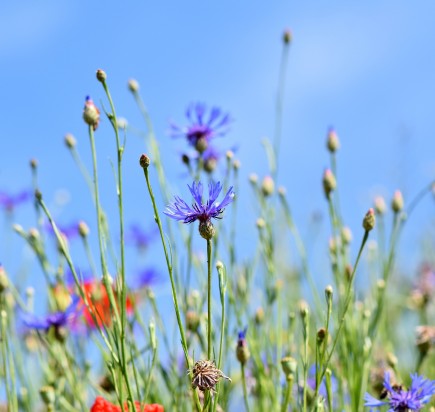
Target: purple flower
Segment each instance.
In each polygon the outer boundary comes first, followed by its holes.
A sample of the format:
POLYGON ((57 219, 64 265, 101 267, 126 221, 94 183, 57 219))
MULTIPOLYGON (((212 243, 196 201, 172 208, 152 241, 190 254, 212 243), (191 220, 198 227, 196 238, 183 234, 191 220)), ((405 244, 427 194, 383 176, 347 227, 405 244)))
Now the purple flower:
POLYGON ((159 272, 153 267, 148 267, 138 272, 137 276, 135 278, 130 285, 130 289, 134 290, 148 288, 160 280, 159 272))
POLYGON ((171 135, 174 137, 186 137, 189 143, 196 148, 199 152, 203 152, 207 148, 209 143, 212 138, 223 135, 228 131, 228 127, 231 121, 230 117, 228 113, 223 113, 219 107, 212 107, 208 115, 206 114, 207 108, 205 104, 201 103, 193 103, 186 109, 186 116, 190 124, 187 126, 181 127, 171 123, 171 135))
POLYGON ((215 183, 209 182, 209 198, 206 203, 203 203, 203 186, 201 182, 193 182, 192 187, 188 186, 195 201, 190 207, 184 200, 175 195, 175 200, 172 204, 168 205, 164 213, 168 216, 176 220, 182 221, 185 223, 191 223, 197 220, 200 222, 199 229, 201 236, 209 240, 214 236, 214 229, 211 222, 211 218, 219 219, 225 208, 232 201, 235 195, 232 187, 230 187, 221 203, 216 201, 222 189, 220 182, 215 183))
POLYGON ((420 411, 424 405, 430 402, 431 398, 435 393, 435 381, 429 380, 415 374, 411 376, 412 381, 411 388, 407 391, 399 387, 394 386, 390 384, 390 376, 388 372, 386 372, 384 378, 384 387, 387 391, 387 396, 386 400, 378 400, 369 394, 367 392, 364 397, 365 401, 365 406, 372 407, 379 407, 385 405, 389 406, 388 412, 397 412, 420 411))
POLYGON ((127 233, 125 238, 126 242, 134 245, 141 250, 145 250, 149 245, 157 232, 157 228, 155 227, 151 230, 145 231, 137 224, 131 224, 129 230, 127 233))
MULTIPOLYGON (((69 240, 73 239, 79 235, 79 224, 77 223, 72 223, 68 225, 64 225, 56 224, 59 231, 60 232, 69 240)), ((51 224, 47 221, 44 226, 47 232, 55 237, 55 233, 51 224)))
POLYGON ((0 192, 0 206, 4 208, 7 211, 11 211, 18 205, 25 202, 29 199, 30 199, 31 193, 29 190, 25 190, 15 195, 11 195, 5 192, 0 192))
POLYGON ((72 302, 65 311, 60 311, 52 313, 42 318, 37 317, 31 314, 24 314, 22 317, 24 324, 28 327, 33 329, 42 330, 48 331, 52 326, 56 329, 67 326, 74 321, 78 314, 78 305, 80 300, 79 297, 75 296, 72 302))

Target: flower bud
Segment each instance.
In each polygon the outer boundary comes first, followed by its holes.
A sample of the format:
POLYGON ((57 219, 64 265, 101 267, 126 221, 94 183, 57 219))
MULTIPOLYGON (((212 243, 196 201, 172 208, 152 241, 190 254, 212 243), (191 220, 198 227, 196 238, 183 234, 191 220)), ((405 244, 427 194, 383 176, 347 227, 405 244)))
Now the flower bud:
POLYGON ((139 83, 134 79, 130 79, 128 82, 128 87, 131 92, 135 93, 139 91, 139 83))
POLYGON ((292 39, 292 32, 288 29, 286 29, 283 34, 283 41, 286 45, 291 43, 292 39))
POLYGON ((374 228, 375 224, 375 214, 373 208, 370 208, 366 214, 363 220, 363 228, 368 232, 372 230, 374 228))
POLYGON ((335 190, 337 185, 336 180, 334 175, 330 169, 326 169, 323 175, 323 180, 322 180, 324 191, 326 197, 329 198, 330 193, 335 190))
POLYGON ((238 360, 241 364, 245 364, 249 359, 250 357, 250 353, 246 339, 246 328, 244 331, 240 331, 238 335, 238 338, 236 350, 236 356, 238 360))
POLYGON ((281 363, 282 369, 285 375, 287 376, 291 374, 295 375, 297 370, 297 360, 290 356, 286 356, 281 359, 281 363))
POLYGON ((192 332, 196 332, 198 329, 200 322, 200 317, 196 311, 190 310, 186 313, 186 329, 192 332))
POLYGON ((195 149, 200 153, 203 153, 208 147, 208 142, 206 138, 205 137, 201 137, 196 141, 195 145, 195 149))
POLYGON ((325 295, 327 302, 331 300, 332 300, 333 292, 333 287, 330 285, 328 285, 325 289, 325 295))
POLYGON ((317 341, 318 343, 322 343, 324 340, 326 336, 326 329, 322 327, 323 328, 319 328, 317 332, 317 341))
POLYGON ((399 190, 396 190, 393 196, 391 204, 391 209, 392 207, 393 212, 397 213, 401 211, 402 210, 404 206, 404 202, 402 194, 399 190))
POLYGON ((83 118, 84 120, 88 125, 93 127, 93 130, 96 130, 98 126, 100 119, 100 112, 98 108, 97 108, 92 100, 89 96, 87 96, 85 102, 83 113, 83 118))
POLYGON ((33 158, 30 161, 30 166, 32 170, 35 170, 37 168, 38 164, 38 163, 37 159, 33 158))
POLYGON ((241 164, 240 160, 236 159, 233 162, 233 166, 234 170, 239 170, 241 166, 241 164))
POLYGON ((341 238, 344 245, 348 245, 351 243, 352 239, 352 233, 349 227, 343 227, 341 231, 341 238))
POLYGON ((232 160, 234 156, 234 152, 231 150, 227 150, 226 155, 227 160, 232 160))
POLYGON ((48 406, 53 406, 55 401, 55 391, 53 387, 51 386, 43 386, 40 390, 39 392, 42 400, 43 400, 44 404, 48 406))
POLYGON ((255 323, 258 325, 262 323, 263 323, 265 315, 264 310, 262 307, 258 307, 255 313, 255 323))
POLYGON ((273 178, 270 176, 265 176, 262 182, 262 184, 261 189, 264 196, 267 197, 272 195, 274 191, 275 187, 273 178))
POLYGON ((140 157, 140 162, 139 162, 141 167, 145 169, 149 167, 150 163, 150 159, 146 154, 142 154, 140 157))
POLYGON ((256 185, 258 181, 258 177, 257 174, 253 173, 249 175, 249 182, 254 185, 256 185))
POLYGON ((67 133, 64 138, 64 141, 67 147, 70 149, 74 148, 76 145, 76 140, 72 134, 68 133, 67 133))
POLYGON ((107 77, 106 72, 104 70, 100 69, 99 68, 96 72, 96 74, 97 80, 101 82, 102 83, 104 83, 107 77))
POLYGON ((256 222, 256 225, 258 229, 263 229, 266 225, 266 223, 264 219, 262 218, 258 218, 256 222))
POLYGON ((374 200, 374 207, 376 214, 381 215, 382 215, 385 213, 386 209, 386 204, 384 198, 381 196, 377 196, 374 200))
POLYGON ((78 224, 78 229, 79 235, 83 238, 87 237, 89 233, 89 228, 87 224, 83 221, 80 221, 78 224))
POLYGON ((336 132, 333 128, 330 128, 327 135, 327 146, 328 150, 332 153, 334 153, 340 148, 340 144, 337 133, 336 132))

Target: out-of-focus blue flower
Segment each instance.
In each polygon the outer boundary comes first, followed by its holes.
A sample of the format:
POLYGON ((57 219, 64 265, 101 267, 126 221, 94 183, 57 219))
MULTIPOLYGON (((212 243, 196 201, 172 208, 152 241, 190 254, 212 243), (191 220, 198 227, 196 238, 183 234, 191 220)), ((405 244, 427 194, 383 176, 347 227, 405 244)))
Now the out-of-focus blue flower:
MULTIPOLYGON (((316 387, 316 367, 317 366, 313 365, 309 368, 307 381, 307 385, 311 390, 315 391, 316 387)), ((322 381, 320 384, 318 394, 319 392, 319 395, 326 399, 327 397, 327 391, 325 382, 325 378, 324 377, 322 381)), ((334 375, 332 375, 331 378, 331 386, 332 392, 336 391, 338 387, 337 381, 334 375)), ((304 388, 300 388, 302 392, 302 390, 304 388)))
POLYGON ((33 315, 27 313, 22 316, 22 320, 26 326, 33 329, 42 330, 48 331, 51 327, 58 329, 62 327, 66 327, 72 323, 76 318, 79 312, 78 307, 79 301, 80 301, 79 297, 75 296, 72 302, 65 311, 60 311, 52 313, 42 318, 37 317, 33 315))
POLYGON ((153 227, 153 229, 146 231, 141 228, 139 224, 131 224, 128 231, 126 234, 125 239, 126 243, 131 244, 135 246, 142 251, 146 249, 149 245, 157 233, 157 227, 153 227))
POLYGON ((201 182, 193 182, 192 186, 187 185, 195 201, 191 207, 183 200, 179 197, 175 195, 175 200, 172 204, 168 205, 164 213, 168 216, 176 220, 186 223, 191 223, 197 220, 201 223, 209 222, 213 218, 220 218, 226 206, 231 203, 235 195, 232 187, 229 188, 224 198, 221 202, 217 202, 217 198, 222 190, 222 186, 219 182, 215 183, 213 182, 209 183, 209 197, 205 204, 202 199, 203 195, 203 186, 201 182))
POLYGON ((130 289, 135 290, 141 289, 148 288, 160 280, 159 272, 153 267, 148 267, 138 272, 138 275, 132 281, 130 285, 130 289))
POLYGON ((171 135, 174 137, 186 137, 189 143, 193 146, 200 152, 206 150, 211 139, 215 137, 224 135, 228 131, 228 127, 231 122, 231 119, 228 113, 223 113, 219 107, 212 107, 208 114, 206 105, 202 103, 193 103, 186 109, 186 116, 189 121, 189 125, 181 127, 171 123, 171 135))
POLYGON ((11 211, 17 206, 20 204, 25 202, 30 199, 32 193, 28 190, 24 190, 15 195, 12 195, 2 191, 0 193, 0 205, 3 209, 7 211, 11 211))
POLYGON ((390 382, 390 375, 386 371, 384 379, 384 387, 387 391, 387 398, 384 400, 379 400, 367 393, 364 395, 365 406, 377 408, 387 404, 389 407, 388 412, 399 412, 420 411, 424 405, 430 402, 431 398, 435 393, 435 381, 430 380, 416 374, 411 375, 412 382, 409 390, 407 391, 399 387, 397 388, 392 386, 390 382))
MULTIPOLYGON (((75 222, 68 225, 64 225, 56 224, 57 227, 60 232, 69 240, 73 239, 79 235, 79 223, 75 222)), ((51 235, 55 236, 55 233, 52 226, 50 222, 46 221, 44 227, 47 232, 51 235)))

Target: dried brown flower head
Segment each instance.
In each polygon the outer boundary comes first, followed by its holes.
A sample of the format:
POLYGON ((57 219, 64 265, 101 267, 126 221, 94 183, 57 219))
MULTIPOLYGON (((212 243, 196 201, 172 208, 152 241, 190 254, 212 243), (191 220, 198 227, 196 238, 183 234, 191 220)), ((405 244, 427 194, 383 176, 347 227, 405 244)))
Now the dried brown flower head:
POLYGON ((218 369, 213 361, 207 360, 198 360, 194 365, 192 369, 192 387, 200 389, 202 391, 209 390, 214 391, 215 386, 219 382, 222 377, 230 381, 232 380, 223 374, 223 372, 218 369))

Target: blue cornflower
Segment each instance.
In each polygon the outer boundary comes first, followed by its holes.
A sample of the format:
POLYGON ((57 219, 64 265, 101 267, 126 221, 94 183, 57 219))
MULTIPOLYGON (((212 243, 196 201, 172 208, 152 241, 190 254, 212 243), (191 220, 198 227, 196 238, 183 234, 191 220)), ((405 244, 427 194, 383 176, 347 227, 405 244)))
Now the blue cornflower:
POLYGON ((435 393, 435 381, 430 380, 416 374, 411 375, 412 382, 411 387, 408 391, 390 384, 390 374, 386 371, 384 378, 384 387, 387 391, 387 400, 378 400, 369 394, 367 392, 364 397, 365 401, 365 406, 372 407, 379 407, 385 405, 389 406, 388 412, 401 412, 420 411, 426 403, 427 404, 435 393))
POLYGON ((186 116, 190 123, 188 126, 181 127, 171 123, 171 135, 174 137, 186 137, 189 143, 201 153, 206 150, 211 139, 215 137, 224 135, 228 130, 231 119, 228 113, 223 113, 219 107, 212 107, 207 119, 206 118, 207 106, 202 103, 193 103, 186 109, 186 116))
POLYGON ((24 314, 22 317, 24 324, 28 327, 33 329, 42 330, 48 331, 53 326, 57 331, 61 328, 66 327, 75 320, 78 314, 78 305, 80 301, 79 297, 75 296, 73 299, 71 304, 67 307, 65 311, 60 311, 52 313, 42 318, 37 317, 31 314, 24 314))
POLYGON ((29 190, 25 190, 15 195, 11 195, 5 192, 1 191, 0 194, 0 207, 2 207, 7 211, 11 211, 18 205, 26 201, 31 198, 31 193, 29 190))
POLYGON ((157 228, 149 229, 151 230, 146 231, 138 224, 131 224, 129 230, 126 235, 125 238, 126 243, 134 244, 140 251, 146 250, 157 233, 157 228))
POLYGON ((192 186, 187 185, 195 201, 191 207, 183 200, 179 197, 175 195, 175 200, 172 204, 168 205, 164 213, 168 216, 176 220, 186 223, 191 223, 197 220, 199 221, 199 231, 202 237, 209 240, 214 236, 215 232, 210 218, 220 218, 226 206, 231 203, 235 195, 232 187, 229 188, 224 198, 221 202, 217 202, 217 198, 222 190, 222 186, 219 182, 215 183, 213 182, 209 183, 209 198, 205 204, 202 200, 203 192, 203 186, 201 182, 193 182, 192 186))

